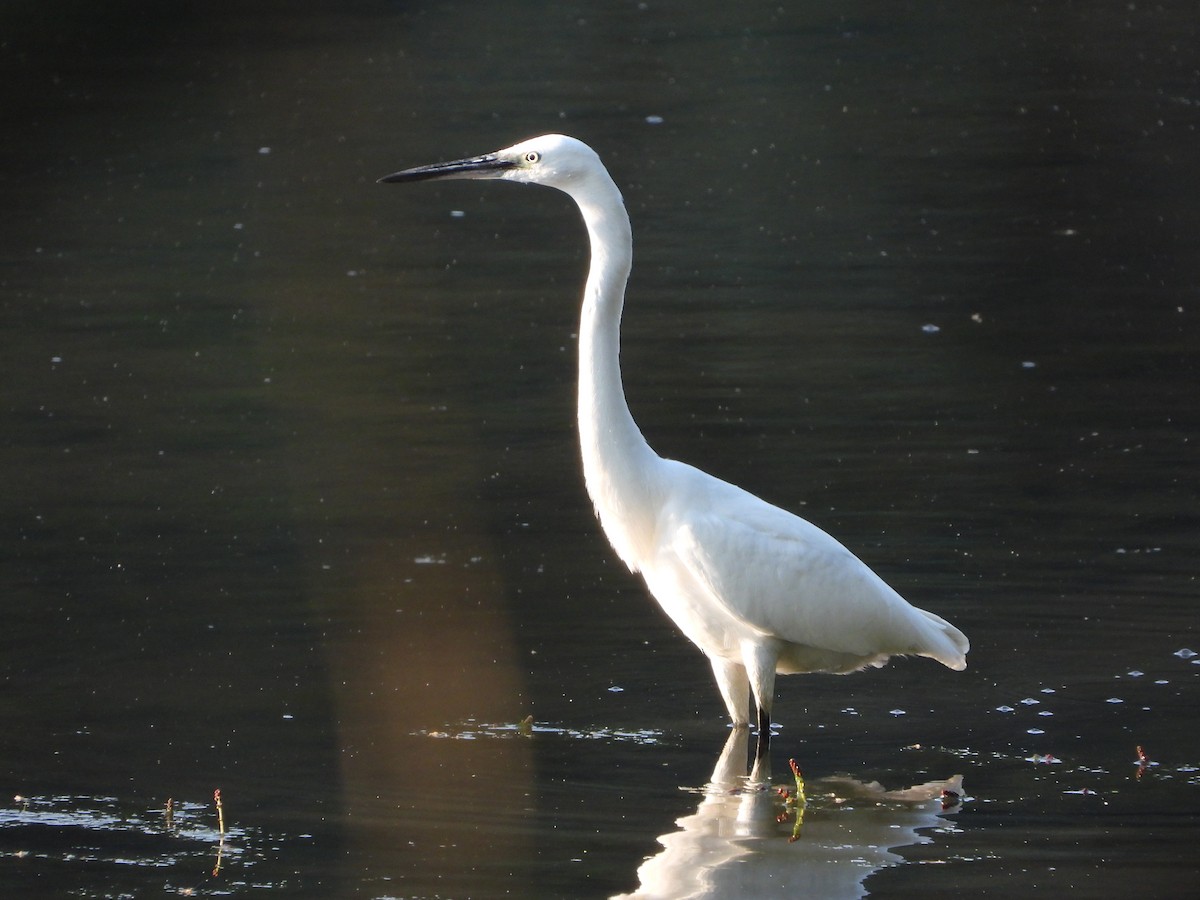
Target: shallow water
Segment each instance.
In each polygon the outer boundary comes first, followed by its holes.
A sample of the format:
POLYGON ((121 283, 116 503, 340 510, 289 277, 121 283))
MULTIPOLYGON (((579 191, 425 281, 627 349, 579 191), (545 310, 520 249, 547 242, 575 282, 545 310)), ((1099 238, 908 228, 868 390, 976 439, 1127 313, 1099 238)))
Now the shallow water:
POLYGON ((1191 6, 853 5, 511 5, 503 18, 454 4, 286 4, 218 13, 127 3, 118 11, 13 5, 0 15, 6 145, 0 151, 3 464, 0 772, 12 800, 0 813, 0 888, 26 897, 281 893, 373 897, 598 896, 708 884, 713 896, 807 890, 823 896, 1040 893, 1194 895, 1200 781, 1200 635, 1195 608, 1197 385, 1197 27, 1191 6), (628 200, 638 250, 623 336, 627 394, 650 443, 805 515, 853 548, 913 602, 952 619, 973 641, 966 673, 911 659, 847 678, 784 678, 778 688, 772 784, 794 788, 786 760, 799 759, 810 795, 798 841, 794 804, 745 784, 708 668, 607 549, 581 487, 573 429, 575 314, 586 249, 570 202, 554 192, 497 185, 376 186, 375 178, 401 167, 479 152, 549 129, 574 133, 600 150, 628 200), (961 803, 873 794, 962 775, 961 803))

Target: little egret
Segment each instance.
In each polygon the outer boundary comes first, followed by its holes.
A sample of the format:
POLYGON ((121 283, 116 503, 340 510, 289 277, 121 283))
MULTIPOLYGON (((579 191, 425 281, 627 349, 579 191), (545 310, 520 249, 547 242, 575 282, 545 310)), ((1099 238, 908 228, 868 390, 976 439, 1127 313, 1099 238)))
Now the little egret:
POLYGON ((380 180, 389 183, 441 179, 492 179, 546 185, 567 193, 579 207, 590 240, 591 260, 583 295, 579 335, 578 424, 586 486, 601 524, 616 553, 633 572, 640 572, 653 596, 682 632, 707 655, 734 727, 749 727, 749 693, 757 706, 758 758, 768 751, 775 675, 817 672, 842 674, 883 665, 892 654, 930 657, 955 670, 965 669, 969 640, 942 617, 912 606, 840 543, 813 524, 687 464, 659 457, 649 446, 632 418, 623 390, 619 360, 619 329, 632 255, 631 225, 619 190, 594 150, 576 138, 546 134, 482 156, 403 170, 380 180))

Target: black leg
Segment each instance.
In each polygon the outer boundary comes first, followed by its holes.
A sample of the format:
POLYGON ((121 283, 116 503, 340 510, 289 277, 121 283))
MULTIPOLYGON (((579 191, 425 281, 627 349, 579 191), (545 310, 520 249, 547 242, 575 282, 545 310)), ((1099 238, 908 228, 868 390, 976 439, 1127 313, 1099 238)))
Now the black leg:
POLYGON ((760 707, 758 710, 758 733, 755 756, 756 760, 767 756, 769 750, 770 736, 770 715, 760 707))

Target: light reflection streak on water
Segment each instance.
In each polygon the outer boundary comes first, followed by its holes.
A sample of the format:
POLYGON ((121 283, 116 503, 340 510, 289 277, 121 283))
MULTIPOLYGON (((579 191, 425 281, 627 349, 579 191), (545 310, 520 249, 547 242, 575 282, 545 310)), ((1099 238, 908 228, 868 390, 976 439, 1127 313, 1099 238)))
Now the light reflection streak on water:
POLYGON ((239 868, 253 867, 259 854, 249 849, 264 839, 255 829, 229 824, 223 834, 216 825, 216 816, 211 805, 189 802, 174 802, 168 812, 166 808, 125 811, 117 798, 76 796, 17 797, 14 806, 0 809, 0 833, 12 856, 82 863, 102 862, 155 869, 173 869, 191 865, 193 875, 212 870, 218 854, 225 863, 236 860, 239 868))
POLYGON ((422 736, 439 739, 473 740, 481 738, 531 738, 535 735, 557 736, 570 739, 621 742, 651 745, 662 743, 663 732, 653 729, 624 729, 602 726, 581 729, 534 723, 500 724, 478 723, 469 721, 459 726, 438 730, 413 732, 414 736, 422 736))

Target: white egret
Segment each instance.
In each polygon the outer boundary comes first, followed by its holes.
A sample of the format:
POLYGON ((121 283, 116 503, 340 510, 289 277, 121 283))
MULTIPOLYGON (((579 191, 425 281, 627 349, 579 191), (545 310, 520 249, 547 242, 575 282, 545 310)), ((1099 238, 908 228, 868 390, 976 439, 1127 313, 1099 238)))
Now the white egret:
POLYGON ((734 727, 749 727, 751 691, 758 711, 758 757, 768 749, 775 674, 822 672, 842 674, 884 664, 891 655, 924 655, 958 671, 965 668, 969 642, 957 628, 935 614, 913 607, 846 548, 815 525, 687 464, 662 458, 650 448, 632 417, 624 395, 619 362, 619 328, 632 257, 631 227, 621 194, 596 153, 584 143, 563 135, 544 135, 483 156, 403 170, 380 180, 388 183, 440 179, 491 179, 547 185, 567 193, 579 207, 590 239, 591 259, 583 295, 579 337, 578 426, 586 485, 603 529, 618 555, 633 572, 641 572, 651 593, 680 630, 707 655, 734 727))

